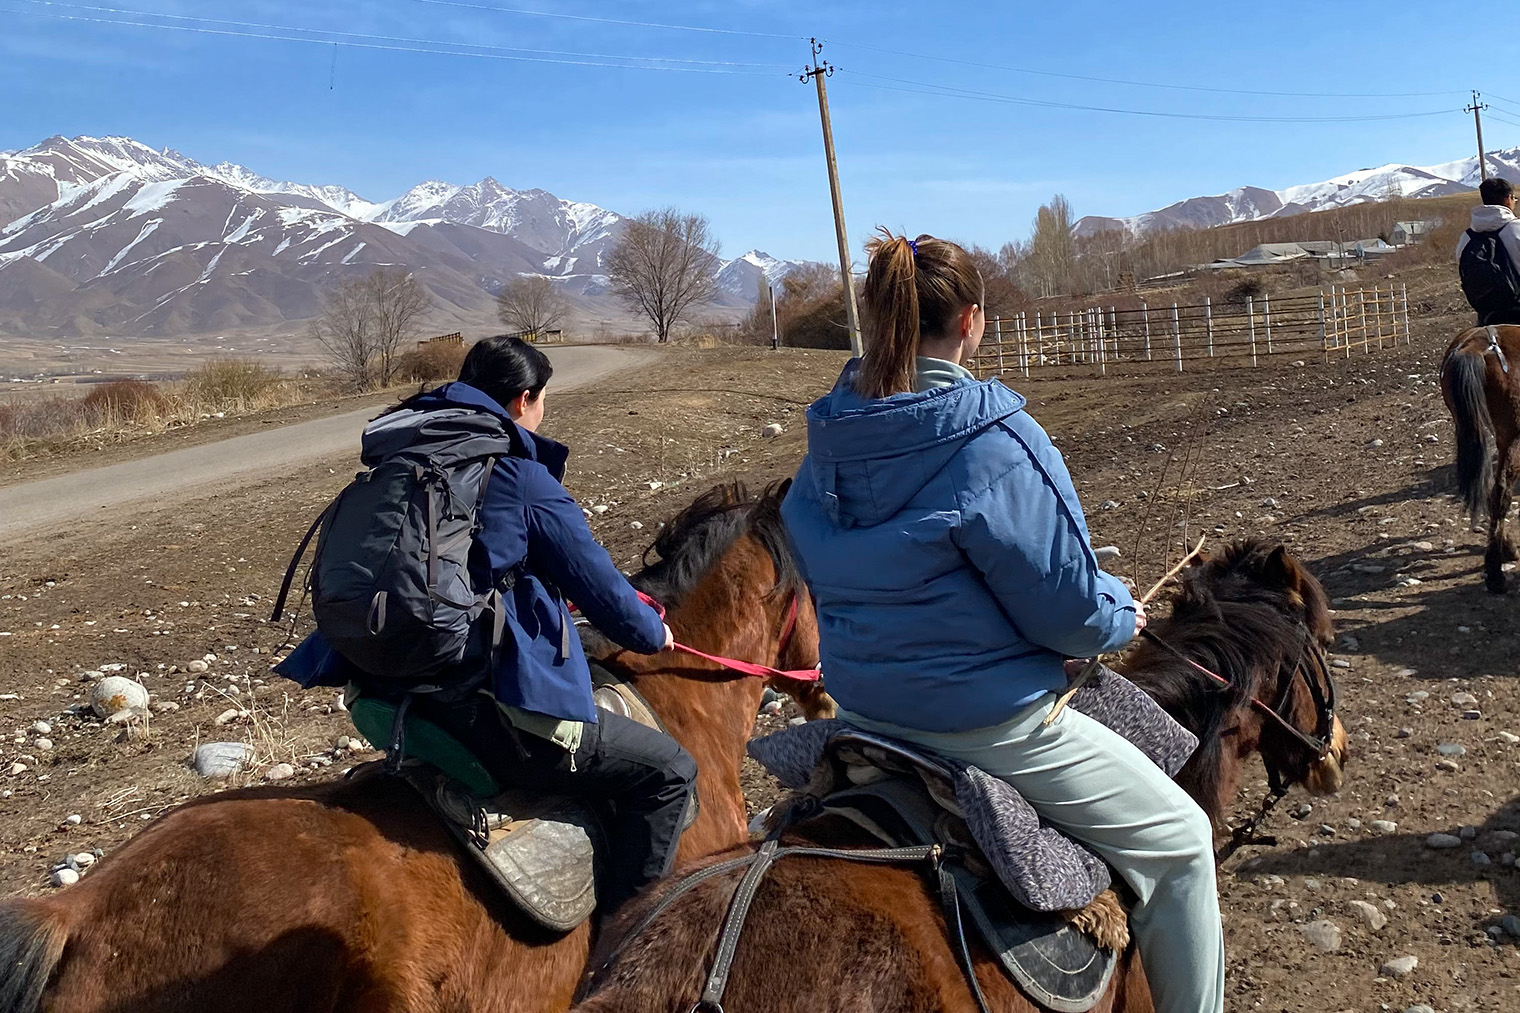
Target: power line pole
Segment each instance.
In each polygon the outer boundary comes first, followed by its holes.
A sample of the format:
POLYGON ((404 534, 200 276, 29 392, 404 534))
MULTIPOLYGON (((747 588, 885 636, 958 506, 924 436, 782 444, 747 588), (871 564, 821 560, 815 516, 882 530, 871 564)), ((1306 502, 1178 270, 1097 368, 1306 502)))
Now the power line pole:
POLYGON ((1480 93, 1476 90, 1472 90, 1472 103, 1464 108, 1464 112, 1473 112, 1475 122, 1480 180, 1487 180, 1488 176, 1484 151, 1481 122, 1481 111, 1488 108, 1487 104, 1480 103, 1480 93))
POLYGON ((858 358, 863 354, 858 310, 853 281, 850 251, 847 236, 825 84, 825 79, 833 74, 834 67, 818 59, 823 45, 815 38, 810 40, 812 47, 812 65, 799 74, 799 80, 805 83, 811 78, 816 83, 822 127, 822 131, 831 195, 852 354, 858 358))

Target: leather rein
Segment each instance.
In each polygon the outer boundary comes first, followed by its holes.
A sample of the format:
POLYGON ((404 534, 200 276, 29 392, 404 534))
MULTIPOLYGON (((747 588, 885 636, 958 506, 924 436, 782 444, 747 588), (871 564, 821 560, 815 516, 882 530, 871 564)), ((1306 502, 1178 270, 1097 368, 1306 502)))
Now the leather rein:
MULTIPOLYGON (((708 653, 676 641, 673 645, 673 650, 717 664, 725 670, 749 677, 765 679, 784 679, 803 682, 818 682, 821 677, 821 669, 782 670, 768 666, 708 653)), ((786 618, 783 624, 778 643, 778 655, 784 654, 792 639, 798 623, 800 608, 798 594, 792 592, 786 618)), ((642 592, 637 592, 640 600, 651 607, 664 619, 667 611, 662 604, 642 592)))

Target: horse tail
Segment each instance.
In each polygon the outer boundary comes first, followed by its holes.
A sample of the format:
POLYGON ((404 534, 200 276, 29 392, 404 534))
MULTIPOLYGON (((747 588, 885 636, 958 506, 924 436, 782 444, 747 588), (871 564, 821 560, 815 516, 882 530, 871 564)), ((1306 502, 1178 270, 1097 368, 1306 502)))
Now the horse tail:
POLYGON ((1483 355, 1465 351, 1456 351, 1449 356, 1444 369, 1449 405, 1455 423, 1456 449, 1456 471, 1459 493, 1471 517, 1476 520, 1487 502, 1494 479, 1493 475, 1491 421, 1485 390, 1486 360, 1483 355))
POLYGON ((68 934, 67 926, 35 902, 23 901, 0 902, 0 1013, 40 1013, 44 992, 62 956, 68 934))

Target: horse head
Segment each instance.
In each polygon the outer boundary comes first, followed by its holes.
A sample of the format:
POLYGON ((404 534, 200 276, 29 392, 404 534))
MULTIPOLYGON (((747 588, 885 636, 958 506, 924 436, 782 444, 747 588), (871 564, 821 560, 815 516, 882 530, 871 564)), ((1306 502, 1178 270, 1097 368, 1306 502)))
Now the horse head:
POLYGON ((1335 711, 1336 690, 1327 655, 1334 633, 1327 596, 1317 579, 1280 544, 1258 538, 1234 543, 1184 572, 1169 617, 1153 626, 1157 643, 1143 642, 1126 661, 1126 672, 1201 740, 1198 750, 1177 778, 1209 814, 1218 820, 1237 793, 1244 757, 1259 750, 1275 792, 1297 783, 1316 795, 1339 791, 1348 754, 1347 734, 1335 711), (1217 685, 1206 673, 1221 676, 1229 685, 1217 685))

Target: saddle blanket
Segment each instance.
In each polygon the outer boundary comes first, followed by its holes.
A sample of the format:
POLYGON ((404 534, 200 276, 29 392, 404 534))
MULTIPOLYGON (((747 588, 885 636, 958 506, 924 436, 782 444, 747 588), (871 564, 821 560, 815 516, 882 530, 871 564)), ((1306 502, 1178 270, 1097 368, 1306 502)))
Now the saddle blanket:
MULTIPOLYGON (((1099 857, 1043 820, 1012 785, 962 761, 929 753, 916 746, 861 733, 838 719, 810 722, 749 742, 748 753, 788 788, 821 796, 863 780, 858 767, 874 767, 894 774, 915 773, 938 804, 963 820, 972 838, 1000 882, 1018 903, 1034 911, 1048 912, 1083 908, 1112 883, 1108 867, 1099 857), (824 761, 834 756, 846 766, 846 774, 831 773, 824 761), (834 739, 841 740, 836 754, 834 739)), ((1175 776, 1197 746, 1197 739, 1134 684, 1106 667, 1078 691, 1069 704, 1131 741, 1169 776, 1175 776)))

